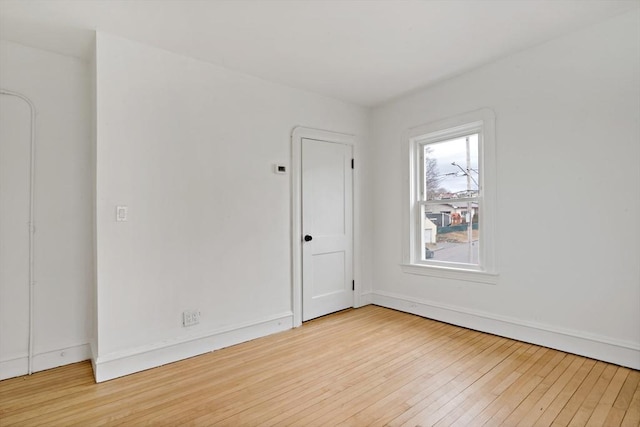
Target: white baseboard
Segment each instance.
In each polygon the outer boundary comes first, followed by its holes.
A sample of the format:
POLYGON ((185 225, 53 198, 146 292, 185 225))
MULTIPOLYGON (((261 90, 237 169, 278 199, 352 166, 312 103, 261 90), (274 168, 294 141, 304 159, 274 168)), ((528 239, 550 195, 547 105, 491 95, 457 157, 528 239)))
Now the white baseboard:
POLYGON ((456 307, 449 306, 429 301, 382 291, 372 293, 372 304, 381 306, 484 332, 506 337, 571 353, 635 369, 640 369, 640 346, 635 343, 620 341, 600 336, 587 334, 579 331, 562 329, 508 317, 456 307))
MULTIPOLYGON (((34 372, 41 371, 90 359, 91 355, 89 344, 83 344, 81 345, 55 350, 34 354, 32 367, 34 372)), ((11 378, 28 374, 28 356, 24 356, 8 360, 0 361, 0 380, 11 378)))
POLYGON ((360 294, 357 304, 354 308, 359 308, 368 305, 372 304, 372 293, 370 292, 360 294))
POLYGON ((24 356, 26 357, 22 357, 6 360, 0 361, 0 380, 16 377, 28 374, 28 357, 24 356))
POLYGON ((163 342, 125 351, 98 356, 97 359, 92 360, 95 378, 98 383, 167 364, 268 335, 293 328, 293 314, 288 312, 257 321, 235 326, 169 342, 163 342))

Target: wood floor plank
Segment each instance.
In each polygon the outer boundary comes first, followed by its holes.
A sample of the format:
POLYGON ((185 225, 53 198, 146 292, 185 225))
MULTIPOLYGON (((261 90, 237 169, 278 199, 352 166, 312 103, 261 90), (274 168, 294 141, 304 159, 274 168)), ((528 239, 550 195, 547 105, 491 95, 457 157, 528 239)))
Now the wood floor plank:
POLYGON ((634 394, 630 402, 629 407, 626 412, 621 424, 622 427, 635 427, 640 426, 640 383, 636 389, 634 394))
MULTIPOLYGON (((549 406, 556 398, 567 384, 574 376, 580 367, 584 364, 585 360, 584 358, 571 355, 567 355, 566 359, 572 362, 571 364, 553 384, 539 399, 532 407, 527 414, 523 415, 518 422, 518 426, 523 427, 528 427, 534 425, 541 415, 546 411, 549 406)), ((556 418, 554 414, 552 418, 556 418)))
POLYGON ((588 421, 592 414, 598 402, 611 382, 617 368, 616 366, 608 365, 603 371, 600 377, 578 409, 568 425, 571 427, 584 426, 588 421))
MULTIPOLYGON (((404 387, 412 382, 423 382, 425 377, 433 375, 433 370, 444 367, 447 363, 452 363, 451 357, 447 357, 447 352, 452 352, 461 357, 466 354, 467 349, 473 349, 480 337, 475 336, 475 334, 462 334, 464 335, 453 336, 453 343, 445 344, 441 345, 429 352, 414 358, 400 367, 386 366, 381 370, 381 374, 384 378, 383 389, 379 394, 381 397, 391 394, 396 387, 404 387)), ((275 425, 293 414, 306 410, 311 406, 309 402, 305 402, 308 396, 300 396, 298 404, 288 411, 280 412, 272 418, 267 421, 266 425, 275 425)), ((361 401, 368 405, 369 400, 362 399, 361 401)), ((355 408, 352 408, 353 412, 357 412, 355 408)), ((324 395, 325 398, 330 396, 324 395)))
POLYGON ((630 370, 622 367, 618 367, 606 390, 601 395, 600 399, 586 424, 587 427, 598 427, 604 425, 606 419, 619 393, 629 374, 630 370))
POLYGON ((400 415, 388 423, 390 426, 403 425, 424 413, 428 408, 436 406, 443 402, 448 401, 459 390, 464 388, 481 376, 478 369, 487 361, 486 357, 488 356, 502 360, 510 354, 517 350, 518 346, 512 343, 500 340, 483 352, 479 354, 444 377, 443 383, 436 383, 408 400, 410 408, 400 415))
POLYGON ((505 420, 503 424, 510 425, 517 425, 524 416, 529 413, 531 409, 552 386, 557 380, 566 370, 571 362, 571 358, 564 354, 560 353, 555 356, 556 363, 549 363, 546 368, 538 372, 532 382, 536 384, 534 388, 525 399, 521 401, 518 405, 505 420))
POLYGON ((604 425, 621 425, 627 410, 628 410, 636 388, 640 382, 640 372, 631 370, 617 396, 615 401, 604 422, 604 425))
POLYGON ((568 425, 580 408, 582 404, 595 385, 603 371, 607 367, 606 363, 598 361, 594 366, 578 389, 574 393, 571 398, 558 415, 551 425, 553 427, 564 427, 568 425))
POLYGON ((554 354, 554 352, 545 348, 540 348, 539 352, 543 351, 545 356, 531 364, 525 365, 527 368, 518 379, 511 384, 504 392, 473 420, 474 423, 480 423, 488 425, 500 425, 511 413, 519 404, 523 400, 527 397, 540 380, 536 374, 544 368, 554 354))
MULTIPOLYGON (((411 424, 415 421, 422 425, 437 425, 447 415, 455 409, 459 405, 472 396, 476 395, 476 390, 481 390, 485 383, 483 380, 490 380, 491 378, 487 373, 491 371, 487 371, 473 383, 456 395, 445 395, 439 399, 438 404, 434 405, 428 410, 423 410, 423 412, 407 423, 407 425, 411 424), (445 403, 446 399, 451 397, 451 399, 445 403), (441 403, 442 405, 438 407, 441 403)), ((542 354, 542 358, 550 357, 550 353, 548 354, 542 354)), ((444 420, 444 425, 448 425, 448 422, 444 420)), ((529 360, 534 360, 533 358, 529 360)))
POLYGON ((596 360, 587 359, 570 380, 563 388, 544 411, 534 424, 534 427, 550 426, 572 397, 596 364, 596 360))
MULTIPOLYGON (((344 388, 334 393, 323 403, 322 407, 341 407, 347 404, 354 399, 360 398, 359 393, 374 392, 380 389, 386 380, 386 371, 380 376, 370 376, 365 383, 359 381, 349 384, 344 388), (371 387, 375 383, 370 383, 369 380, 377 380, 375 387, 371 387)), ((279 421, 285 424, 296 424, 298 425, 312 423, 323 423, 323 418, 334 414, 329 410, 320 412, 317 407, 302 413, 298 411, 290 417, 279 421)), ((475 343, 469 345, 477 349, 490 344, 489 339, 480 339, 475 343)), ((429 376, 434 374, 434 366, 430 364, 425 364, 427 371, 425 375, 429 376)), ((425 371, 419 371, 415 373, 419 375, 425 371)), ((381 365, 380 368, 385 370, 385 366, 381 365)))
POLYGON ((90 362, 84 362, 0 382, 0 426, 138 426, 142 425, 301 426, 379 426, 411 425, 432 426, 521 425, 638 426, 640 422, 640 372, 545 348, 467 329, 376 306, 368 306, 315 319, 298 328, 99 384, 94 384, 90 362))
MULTIPOLYGON (((568 356, 562 353, 551 352, 547 363, 525 382, 517 394, 512 395, 515 397, 509 406, 510 414, 505 413, 509 411, 504 411, 504 424, 513 426, 518 424, 519 420, 526 414, 533 405, 548 389, 566 369, 569 363, 568 356), (520 400, 517 396, 526 396, 524 399, 520 400)), ((513 390, 515 384, 506 389, 507 390, 513 390)), ((494 415, 494 420, 498 420, 497 415, 494 415)), ((543 360, 536 364, 540 366, 543 360)), ((524 376, 530 376, 525 373, 524 376)))
MULTIPOLYGON (((497 396, 496 390, 504 390, 506 383, 511 384, 517 379, 518 375, 513 375, 521 364, 517 361, 511 361, 507 358, 469 387, 434 413, 430 414, 431 418, 427 423, 433 423, 440 415, 444 415, 433 425, 438 426, 447 426, 459 420, 464 415, 480 412, 482 404, 475 408, 475 412, 470 411, 479 401, 488 400, 493 401, 497 396)), ((558 361, 562 359, 562 355, 550 353, 551 356, 558 361)))
POLYGON ((438 360, 432 362, 429 370, 425 375, 412 379, 400 387, 395 389, 389 389, 385 387, 386 393, 379 399, 365 402, 362 409, 358 412, 339 422, 344 425, 360 425, 385 424, 402 413, 410 407, 408 401, 426 388, 424 384, 427 380, 433 385, 446 381, 443 375, 439 380, 437 373, 452 365, 461 361, 463 357, 471 357, 473 352, 478 350, 477 343, 472 345, 465 344, 465 349, 445 349, 445 354, 440 355, 438 360))
MULTIPOLYGON (((350 414, 362 412, 366 407, 368 415, 371 411, 369 407, 371 401, 379 401, 399 390, 403 389, 406 385, 411 384, 414 377, 421 372, 425 372, 426 376, 432 380, 435 373, 432 366, 427 372, 426 366, 422 370, 420 366, 417 366, 409 372, 405 371, 405 374, 395 374, 391 377, 385 373, 385 379, 383 383, 375 388, 369 389, 362 393, 362 399, 359 395, 340 407, 348 410, 339 412, 332 414, 324 414, 316 419, 313 424, 326 425, 337 425, 340 423, 345 423, 345 420, 350 417, 350 414)), ((365 425, 362 420, 358 421, 354 421, 346 423, 365 425)), ((442 355, 442 359, 447 360, 448 356, 442 355)), ((482 347, 476 347, 478 351, 482 347)))

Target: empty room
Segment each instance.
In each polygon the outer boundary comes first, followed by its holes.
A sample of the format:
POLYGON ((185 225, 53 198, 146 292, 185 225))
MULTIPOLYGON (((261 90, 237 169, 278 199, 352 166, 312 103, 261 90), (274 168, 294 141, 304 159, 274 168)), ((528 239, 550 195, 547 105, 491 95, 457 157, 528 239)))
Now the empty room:
POLYGON ((640 426, 640 0, 0 0, 0 426, 195 425, 238 426, 640 426))

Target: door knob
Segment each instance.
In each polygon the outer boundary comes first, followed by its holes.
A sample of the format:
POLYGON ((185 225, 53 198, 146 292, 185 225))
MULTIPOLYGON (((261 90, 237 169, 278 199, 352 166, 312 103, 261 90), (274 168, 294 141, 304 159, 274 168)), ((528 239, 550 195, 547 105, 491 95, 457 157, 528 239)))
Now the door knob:
POLYGON ((304 241, 307 242, 311 241, 314 238, 310 235, 305 235, 304 237, 304 241))

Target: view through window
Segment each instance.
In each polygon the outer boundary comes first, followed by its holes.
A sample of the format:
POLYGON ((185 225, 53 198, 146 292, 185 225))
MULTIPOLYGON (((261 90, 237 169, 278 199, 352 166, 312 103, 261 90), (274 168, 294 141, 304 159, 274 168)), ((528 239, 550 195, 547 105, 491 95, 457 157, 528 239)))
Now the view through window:
POLYGON ((479 158, 479 133, 470 134, 442 141, 421 143, 417 145, 421 179, 420 188, 420 199, 417 207, 421 224, 419 236, 421 252, 420 256, 423 261, 435 261, 479 265, 479 246, 481 235, 479 216, 481 206, 479 158))

